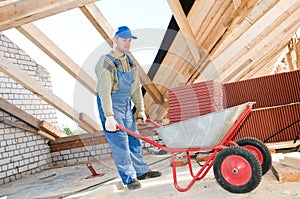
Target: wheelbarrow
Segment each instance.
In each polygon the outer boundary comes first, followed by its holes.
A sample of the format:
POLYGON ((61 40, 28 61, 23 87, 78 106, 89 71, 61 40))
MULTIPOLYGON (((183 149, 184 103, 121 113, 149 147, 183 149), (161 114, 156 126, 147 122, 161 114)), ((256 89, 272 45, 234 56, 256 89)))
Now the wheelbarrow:
POLYGON ((184 192, 190 189, 196 181, 203 179, 212 166, 215 178, 219 185, 231 193, 245 193, 250 192, 256 188, 260 183, 262 176, 271 168, 271 155, 266 145, 256 138, 242 138, 236 142, 232 141, 233 137, 249 114, 253 106, 254 102, 248 102, 243 104, 201 116, 196 117, 183 121, 163 126, 149 119, 145 121, 155 126, 155 130, 166 145, 162 145, 152 140, 134 132, 122 126, 117 126, 117 128, 125 132, 165 151, 172 154, 172 164, 173 180, 175 188, 180 192, 184 192), (184 187, 178 185, 175 155, 182 152, 186 153, 188 167, 191 177, 191 181, 184 187), (190 152, 200 153, 202 152, 210 154, 205 163, 201 165, 199 169, 195 173, 190 156, 190 152))

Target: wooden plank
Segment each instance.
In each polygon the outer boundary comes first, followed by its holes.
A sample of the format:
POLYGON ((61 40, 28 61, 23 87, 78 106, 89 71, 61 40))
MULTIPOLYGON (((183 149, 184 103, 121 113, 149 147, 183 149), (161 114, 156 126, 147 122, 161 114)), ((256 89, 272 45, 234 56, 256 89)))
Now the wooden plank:
MULTIPOLYGON (((0 56, 0 71, 1 71, 29 90, 54 107, 67 116, 71 118, 84 128, 84 124, 82 122, 79 118, 79 113, 57 96, 37 82, 23 71, 10 62, 5 58, 1 55, 0 56)), ((94 129, 94 131, 99 131, 102 129, 98 128, 100 129, 94 129)), ((90 129, 84 129, 89 132, 90 129)))
POLYGON ((283 46, 275 51, 274 51, 266 56, 255 64, 255 66, 250 67, 250 69, 249 70, 242 73, 243 74, 238 75, 233 79, 230 81, 237 81, 246 80, 250 78, 259 77, 261 73, 262 74, 271 74, 274 68, 274 64, 277 62, 278 58, 277 54, 278 55, 281 54, 283 50, 285 47, 285 45, 283 45, 283 46), (266 72, 264 71, 268 70, 271 72, 266 72))
POLYGON ((229 25, 224 23, 224 19, 225 17, 227 21, 230 17, 230 14, 233 10, 233 6, 234 5, 226 3, 228 4, 222 4, 215 15, 211 23, 210 23, 205 31, 205 34, 201 36, 200 43, 201 41, 201 46, 208 52, 212 51, 211 50, 216 44, 220 39, 224 33, 227 29, 229 25))
MULTIPOLYGON (((198 42, 199 45, 203 45, 202 44, 208 36, 213 28, 214 26, 219 20, 221 16, 220 11, 220 9, 223 9, 223 4, 224 6, 224 8, 230 5, 231 1, 232 0, 227 0, 223 1, 213 1, 215 2, 212 7, 210 4, 210 9, 207 14, 207 15, 203 21, 200 25, 200 26, 197 30, 196 34, 196 38, 198 42), (216 18, 215 15, 218 15, 216 18)), ((195 21, 195 24, 191 24, 191 26, 199 26, 197 21, 195 21)))
POLYGON ((273 31, 269 35, 269 36, 264 38, 264 39, 248 50, 248 52, 240 56, 234 63, 232 62, 226 63, 231 66, 233 70, 235 67, 235 71, 226 70, 226 74, 224 71, 224 82, 228 82, 229 80, 234 81, 236 77, 238 78, 242 74, 247 73, 250 67, 254 65, 270 55, 277 57, 280 55, 278 49, 282 46, 288 41, 289 41, 291 37, 295 32, 297 28, 300 23, 297 17, 300 13, 300 9, 296 12, 292 12, 296 15, 290 15, 289 18, 284 21, 286 22, 274 28, 273 31), (240 63, 246 61, 247 57, 252 59, 252 63, 250 63, 246 66, 236 66, 240 63))
MULTIPOLYGON (((271 13, 267 16, 265 16, 258 21, 256 26, 250 28, 238 39, 220 55, 214 60, 214 63, 218 68, 223 77, 229 76, 233 71, 241 69, 237 66, 245 62, 249 57, 253 59, 261 59, 265 54, 258 53, 258 49, 261 49, 261 47, 267 48, 268 50, 272 50, 271 45, 275 46, 284 40, 281 37, 282 32, 294 31, 296 30, 286 28, 290 26, 290 23, 294 23, 294 29, 300 25, 296 26, 298 21, 298 25, 300 20, 296 21, 299 15, 299 11, 300 2, 298 1, 291 0, 290 4, 286 4, 275 6, 271 13), (251 47, 248 53, 242 52, 242 48, 246 49, 251 47), (277 38, 278 39, 271 43, 266 41, 275 38, 277 38), (269 16, 272 16, 273 24, 271 20, 270 22, 269 16), (289 15, 284 13, 284 11, 292 14, 289 15), (273 33, 266 35, 268 31, 273 33), (280 25, 279 20, 283 22, 280 25), (274 26, 275 23, 278 26, 274 26), (256 42, 260 40, 262 42, 256 42), (259 56, 254 56, 254 54, 259 56), (277 21, 276 23, 273 21, 277 21), (256 41, 253 43, 251 42, 256 41)), ((214 78, 213 74, 210 78, 214 78)), ((227 78, 227 80, 231 78, 227 78)), ((252 63, 255 64, 255 62, 252 63)))
POLYGON ((235 10, 237 10, 239 7, 241 3, 241 0, 231 0, 233 1, 234 9, 235 10))
POLYGON ((19 26, 28 23, 56 14, 85 5, 91 3, 98 1, 96 0, 37 0, 39 1, 33 0, 21 0, 23 1, 18 1, 0 7, 0 31, 19 26))
POLYGON ((0 99, 0 109, 15 117, 24 122, 30 125, 31 126, 28 126, 21 124, 17 122, 12 121, 5 118, 0 118, 0 122, 2 122, 11 126, 13 126, 24 130, 27 131, 39 134, 51 140, 55 140, 58 135, 54 136, 39 129, 39 127, 40 121, 31 115, 20 109, 14 105, 1 98, 0 99))
POLYGON ((18 129, 23 129, 23 130, 35 133, 39 132, 38 131, 37 129, 32 127, 32 126, 25 125, 18 122, 13 121, 5 118, 3 116, 1 119, 0 117, 0 122, 6 124, 11 125, 9 126, 20 128, 18 129))
POLYGON ((300 42, 298 38, 298 42, 296 42, 296 38, 294 38, 294 42, 295 46, 294 44, 294 49, 296 56, 296 69, 300 69, 300 42))
POLYGON ((105 18, 104 16, 97 7, 94 3, 93 3, 80 7, 81 10, 84 14, 86 16, 96 29, 102 36, 109 45, 112 46, 113 44, 111 37, 113 34, 113 29, 109 23, 105 18))
POLYGON ((293 140, 290 141, 279 142, 267 143, 266 142, 266 146, 270 149, 280 149, 295 148, 300 146, 300 140, 296 140, 295 144, 293 140))
MULTIPOLYGON (((89 117, 84 113, 80 113, 79 115, 79 119, 90 128, 92 129, 96 129, 100 127, 98 126, 101 125, 97 123, 89 117)), ((95 131, 94 133, 96 133, 95 131)))
MULTIPOLYGON (((198 0, 196 1, 195 1, 187 17, 189 22, 191 25, 192 31, 196 37, 197 42, 198 40, 197 35, 199 35, 199 32, 204 22, 205 23, 207 20, 207 15, 213 12, 212 8, 216 1, 198 0)), ((199 45, 199 42, 198 43, 199 45)))
POLYGON ((261 18, 265 14, 273 8, 280 0, 262 0, 258 2, 248 15, 247 17, 250 22, 251 20, 252 24, 253 24, 261 18))
POLYGON ((168 3, 173 14, 176 20, 177 24, 178 24, 183 35, 184 35, 185 41, 187 44, 196 63, 198 62, 200 58, 199 53, 199 47, 197 44, 195 37, 193 33, 190 25, 189 22, 186 17, 179 1, 180 0, 168 0, 168 3))
MULTIPOLYGON (((256 26, 256 24, 249 23, 248 21, 244 21, 244 22, 238 25, 238 18, 235 18, 231 25, 228 28, 228 29, 214 48, 211 54, 212 59, 216 58, 218 56, 237 40, 244 33, 252 26, 256 26)), ((258 5, 253 8, 252 12, 248 14, 252 16, 250 20, 254 23, 255 23, 260 19, 271 9, 278 3, 278 0, 271 0, 273 1, 267 0, 262 0, 258 5)))
POLYGON ((51 135, 50 134, 45 132, 41 130, 38 130, 37 134, 38 132, 38 134, 43 136, 47 138, 52 141, 56 141, 57 139, 58 138, 51 135))
POLYGON ((45 132, 55 137, 64 137, 69 136, 63 132, 46 121, 42 120, 44 121, 40 121, 40 129, 45 132))
POLYGON ((295 152, 299 155, 299 157, 293 157, 285 156, 284 159, 280 159, 279 162, 280 163, 284 165, 285 165, 296 168, 300 170, 300 153, 299 152, 295 152))
POLYGON ((300 181, 300 170, 296 168, 284 165, 277 162, 273 162, 272 165, 272 171, 276 178, 281 182, 295 182, 300 181))
POLYGON ((88 74, 78 65, 65 53, 56 45, 41 31, 34 25, 34 24, 31 23, 17 27, 18 30, 44 52, 64 69, 72 76, 77 80, 91 92, 96 95, 96 81, 88 74))
MULTIPOLYGON (((293 2, 295 0, 290 0, 291 2, 287 3, 283 2, 279 2, 270 12, 259 20, 255 25, 250 28, 234 42, 222 53, 214 60, 215 64, 216 65, 220 68, 224 68, 224 70, 228 69, 227 64, 229 61, 234 62, 238 61, 235 59, 241 57, 235 53, 240 52, 241 48, 244 48, 247 44, 252 42, 255 39, 260 38, 264 38, 261 36, 267 32, 273 31, 271 27, 275 28, 273 27, 279 24, 278 23, 274 23, 278 18, 286 12, 291 12, 291 10, 295 10, 296 7, 297 9, 297 3, 293 2)), ((253 45, 250 46, 253 47, 253 45)))
POLYGON ((16 118, 22 121, 23 121, 28 124, 37 129, 39 128, 39 123, 40 121, 33 116, 26 112, 2 98, 0 98, 0 109, 11 115, 16 118))
POLYGON ((245 21, 245 19, 254 7, 260 0, 249 0, 251 1, 247 1, 247 3, 242 12, 239 20, 237 24, 240 24, 244 19, 245 21))

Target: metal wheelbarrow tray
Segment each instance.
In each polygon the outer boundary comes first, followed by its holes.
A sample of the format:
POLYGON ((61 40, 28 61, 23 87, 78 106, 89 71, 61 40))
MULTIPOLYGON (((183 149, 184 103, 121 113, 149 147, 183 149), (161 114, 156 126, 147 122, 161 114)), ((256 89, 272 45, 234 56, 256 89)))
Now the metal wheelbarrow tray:
POLYGON ((249 114, 253 106, 254 102, 248 102, 243 104, 205 115, 193 118, 173 124, 162 126, 149 119, 146 121, 157 127, 155 130, 165 144, 165 146, 153 141, 122 126, 118 126, 119 129, 126 132, 130 135, 134 136, 163 150, 172 154, 172 166, 174 185, 177 190, 183 192, 189 190, 196 181, 203 179, 212 166, 217 182, 226 190, 233 193, 246 193, 255 189, 259 184, 263 175, 271 168, 271 156, 270 152, 264 143, 254 138, 244 138, 234 143, 232 139, 237 131, 249 114), (185 152, 191 177, 191 181, 184 187, 178 186, 177 177, 175 153, 185 152), (200 152, 210 153, 209 157, 206 161, 200 168, 198 172, 194 173, 190 155, 191 152, 200 152))

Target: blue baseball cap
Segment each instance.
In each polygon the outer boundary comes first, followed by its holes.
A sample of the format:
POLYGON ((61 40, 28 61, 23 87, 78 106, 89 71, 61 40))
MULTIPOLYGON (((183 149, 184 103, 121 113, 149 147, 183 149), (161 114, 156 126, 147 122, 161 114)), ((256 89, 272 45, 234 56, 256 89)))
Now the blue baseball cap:
POLYGON ((137 39, 137 37, 132 35, 130 29, 126 26, 120 26, 122 27, 118 27, 118 29, 114 36, 115 37, 126 38, 130 38, 137 39))

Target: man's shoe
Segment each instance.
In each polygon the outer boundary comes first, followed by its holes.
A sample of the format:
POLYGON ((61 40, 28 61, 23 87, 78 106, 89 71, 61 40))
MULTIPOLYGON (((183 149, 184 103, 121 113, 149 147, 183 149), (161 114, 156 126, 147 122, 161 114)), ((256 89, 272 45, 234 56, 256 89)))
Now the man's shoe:
POLYGON ((152 178, 160 177, 162 175, 160 171, 150 171, 152 170, 149 171, 146 173, 138 177, 137 176, 138 180, 142 180, 152 178))
POLYGON ((127 187, 129 190, 140 189, 141 188, 141 184, 140 183, 137 179, 133 179, 131 182, 131 183, 128 184, 127 187))

